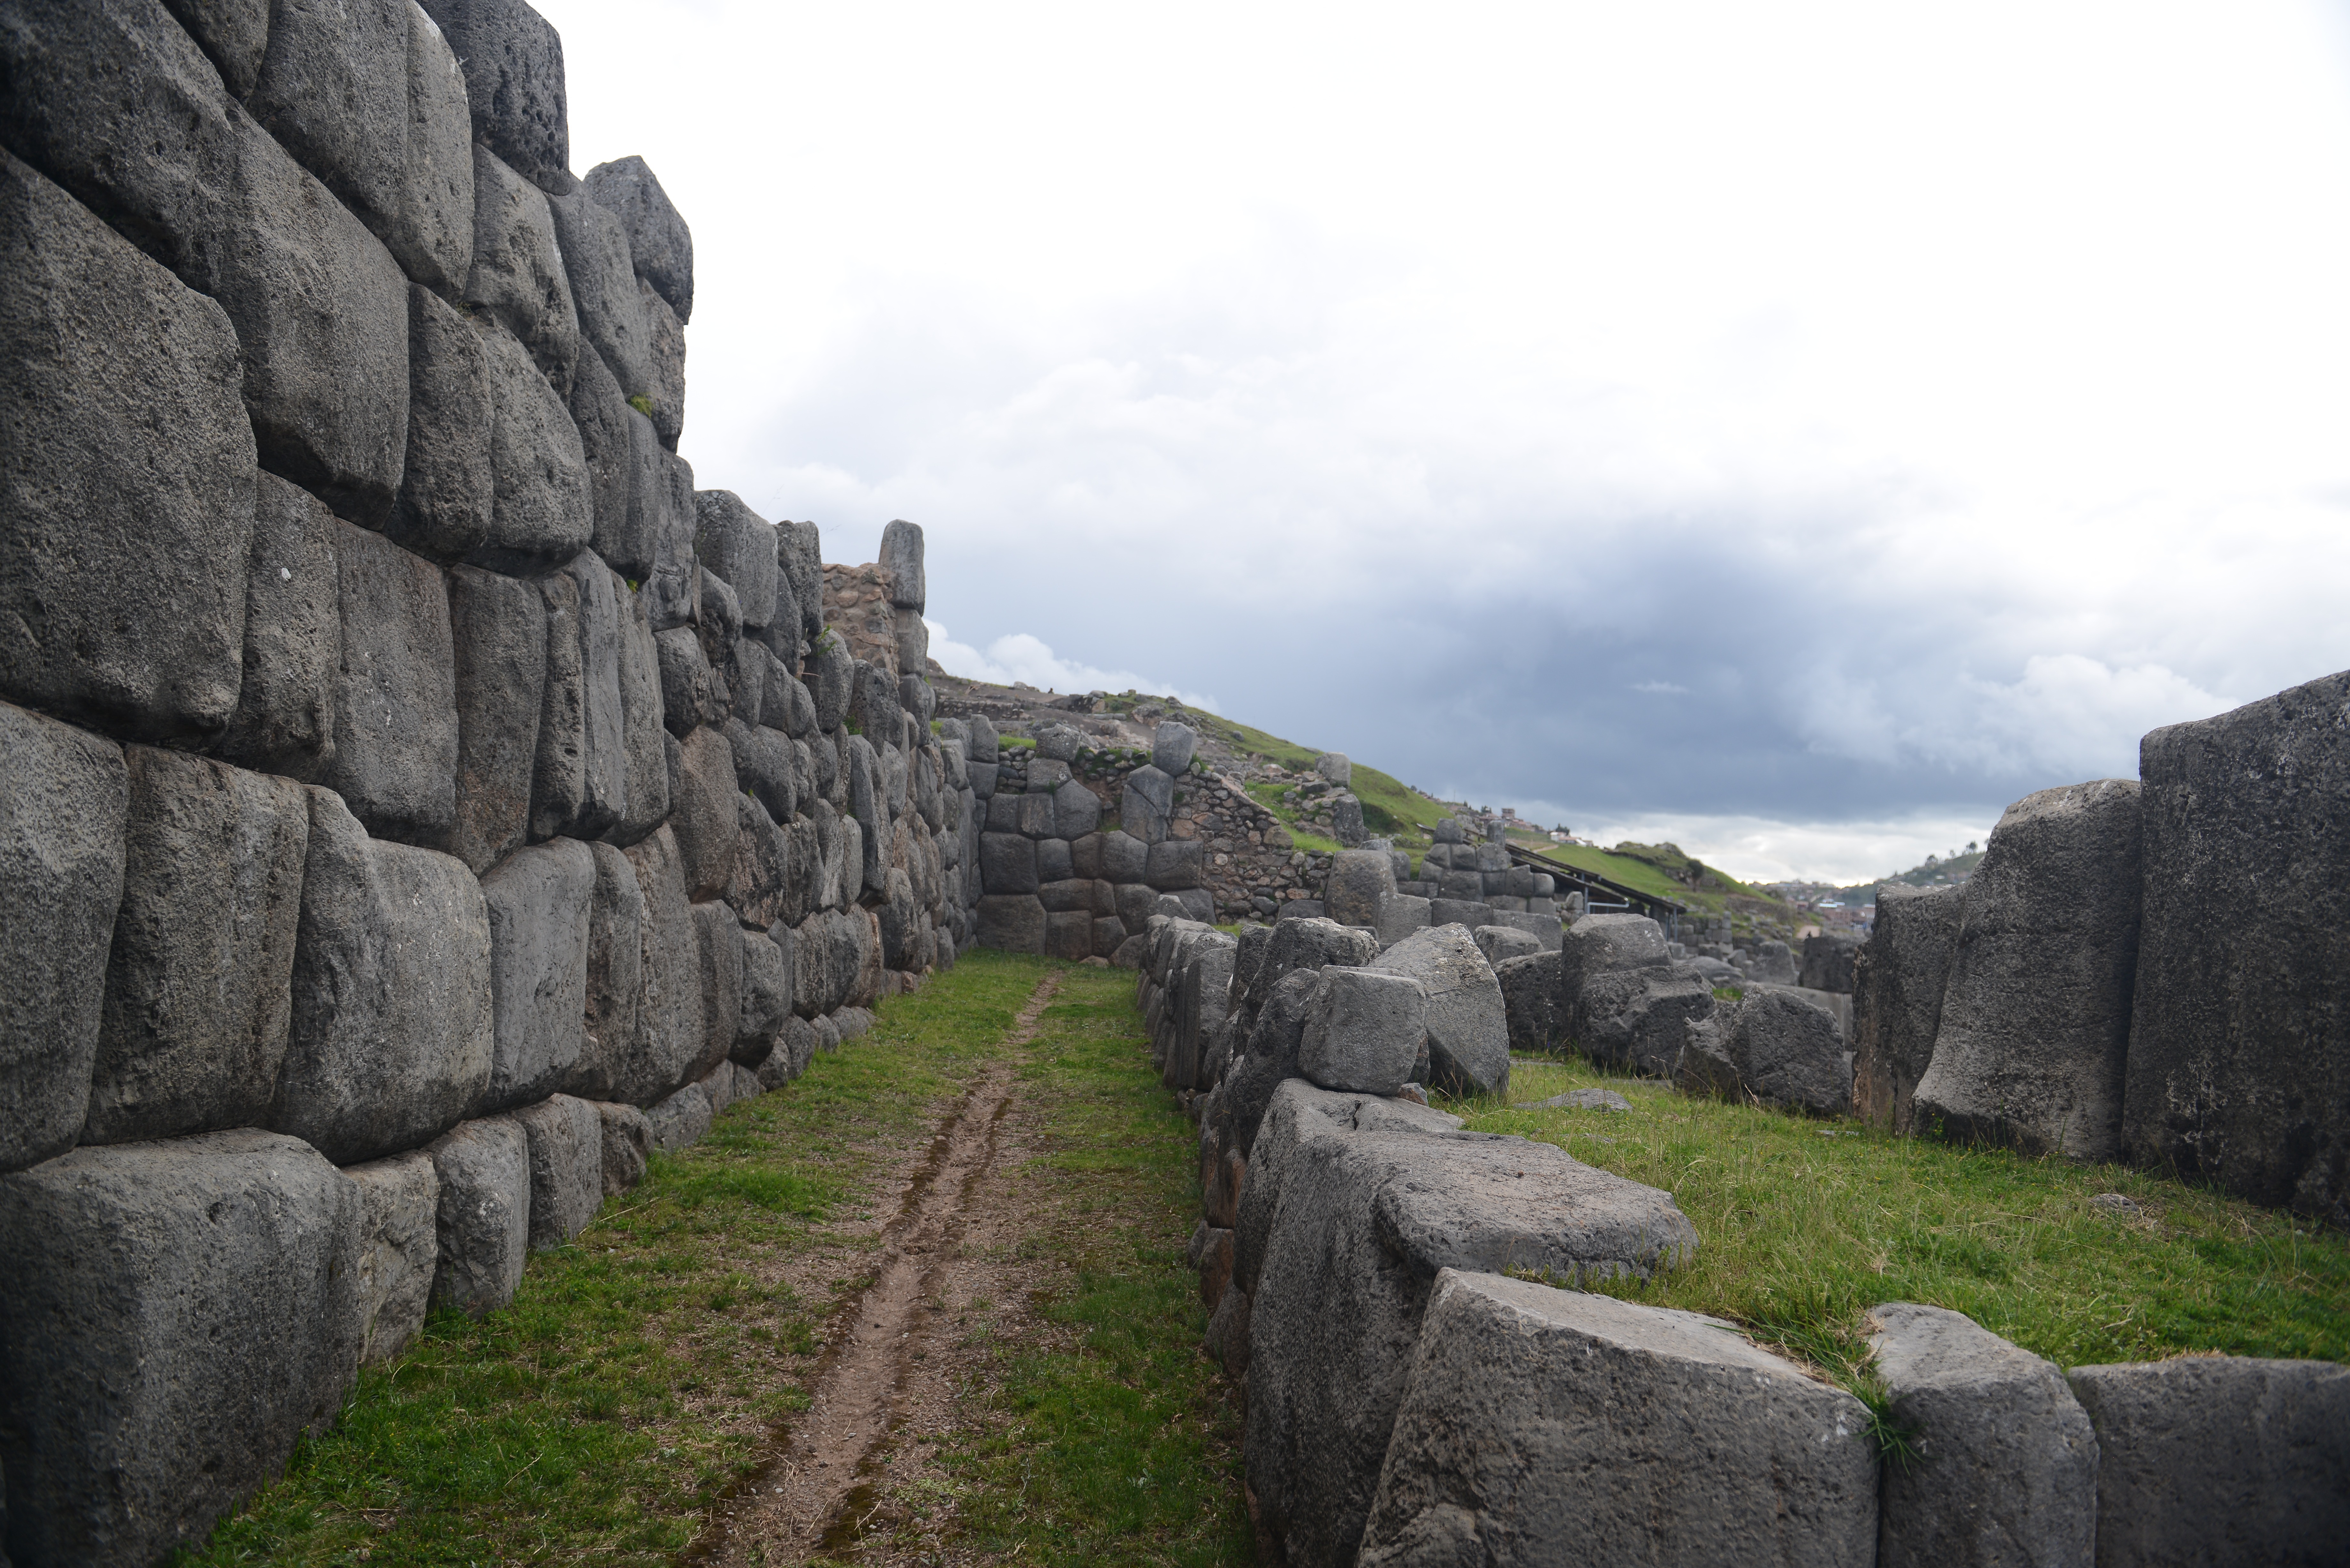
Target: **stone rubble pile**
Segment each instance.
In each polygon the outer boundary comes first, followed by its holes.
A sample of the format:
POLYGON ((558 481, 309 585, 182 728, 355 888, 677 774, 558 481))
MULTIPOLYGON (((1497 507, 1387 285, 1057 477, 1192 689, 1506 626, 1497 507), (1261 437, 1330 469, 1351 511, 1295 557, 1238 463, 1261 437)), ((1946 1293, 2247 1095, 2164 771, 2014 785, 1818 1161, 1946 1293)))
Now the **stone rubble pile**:
POLYGON ((0 396, 0 1259, 18 1285, 0 1305, 0 1447, 6 1556, 18 1563, 150 1563, 203 1532, 335 1414, 359 1363, 398 1355, 434 1302, 481 1314, 510 1301, 531 1249, 559 1244, 735 1099, 782 1085, 968 940, 969 760, 929 731, 920 529, 892 524, 872 578, 890 645, 864 659, 824 620, 827 576, 813 526, 768 523, 680 459, 692 239, 650 171, 633 158, 570 174, 561 40, 522 0, 356 0, 342 5, 25 0, 1 23, 0 296, 13 373, 0 396))

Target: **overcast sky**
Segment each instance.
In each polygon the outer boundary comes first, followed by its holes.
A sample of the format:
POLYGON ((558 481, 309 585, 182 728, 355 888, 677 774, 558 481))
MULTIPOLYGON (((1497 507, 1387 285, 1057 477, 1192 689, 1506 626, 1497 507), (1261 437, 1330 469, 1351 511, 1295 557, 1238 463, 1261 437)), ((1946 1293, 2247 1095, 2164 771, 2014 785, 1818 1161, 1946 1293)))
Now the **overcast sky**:
POLYGON ((1615 839, 1668 837, 1742 876, 1861 878, 1960 846, 2028 791, 2136 770, 2137 736, 2350 665, 2350 33, 2337 10, 2304 4, 1377 6, 837 5, 541 0, 567 45, 574 168, 641 153, 693 225, 698 269, 684 449, 702 484, 823 527, 827 560, 867 561, 892 516, 925 526, 934 650, 949 669, 1071 690, 1138 684, 1373 763, 1422 787, 1615 839))

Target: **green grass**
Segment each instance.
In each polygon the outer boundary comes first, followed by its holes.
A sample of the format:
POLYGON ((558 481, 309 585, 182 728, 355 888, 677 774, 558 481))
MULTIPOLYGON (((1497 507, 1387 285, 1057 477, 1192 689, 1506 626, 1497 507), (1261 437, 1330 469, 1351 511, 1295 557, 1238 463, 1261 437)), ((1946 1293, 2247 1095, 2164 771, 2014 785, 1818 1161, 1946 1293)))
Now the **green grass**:
POLYGON ((1583 1161, 1671 1192, 1700 1238, 1696 1261, 1653 1282, 1621 1281, 1591 1287, 1613 1295, 1723 1316, 1820 1366, 1849 1385, 1864 1385, 1862 1314, 1883 1301, 1906 1301, 1947 1307, 2064 1366, 2199 1353, 2350 1361, 2350 1238, 2148 1172, 1890 1137, 1849 1119, 1824 1122, 1752 1106, 1687 1098, 1659 1084, 1607 1077, 1582 1062, 1517 1061, 1511 1071, 1510 1099, 1527 1103, 1577 1087, 1614 1087, 1634 1104, 1630 1114, 1513 1108, 1488 1101, 1453 1105, 1475 1130, 1519 1134, 1557 1145, 1583 1161), (2121 1192, 2144 1207, 2143 1219, 2118 1219, 2087 1201, 2105 1192, 2121 1192))
POLYGON ((1130 974, 1079 968, 1069 971, 1022 1070, 1022 1085, 1052 1130, 1052 1147, 1025 1173, 1039 1201, 1061 1217, 1031 1241, 1039 1279, 1072 1281, 1042 1299, 1045 1319, 1075 1334, 1068 1349, 1010 1351, 995 1431, 946 1460, 964 1488, 961 1524, 971 1546, 1027 1563, 1244 1564, 1254 1560, 1241 1486, 1238 1414, 1199 1348, 1206 1320, 1185 1251, 1199 1210, 1194 1128, 1158 1084, 1134 1008, 1130 974))
POLYGON ((694 1538, 705 1510, 760 1456, 768 1426, 800 1407, 827 1305, 760 1282, 762 1270, 814 1243, 817 1226, 870 1205, 879 1147, 920 1137, 995 1046, 1042 972, 1039 962, 976 952, 920 992, 884 1003, 877 1027, 837 1054, 823 1056, 790 1088, 730 1107, 702 1143, 674 1157, 656 1157, 643 1186, 617 1200, 571 1245, 533 1257, 514 1305, 480 1322, 441 1312, 399 1362, 363 1373, 334 1432, 297 1448, 286 1474, 180 1563, 324 1564, 411 1564, 589 1558, 600 1563, 667 1563, 694 1538))

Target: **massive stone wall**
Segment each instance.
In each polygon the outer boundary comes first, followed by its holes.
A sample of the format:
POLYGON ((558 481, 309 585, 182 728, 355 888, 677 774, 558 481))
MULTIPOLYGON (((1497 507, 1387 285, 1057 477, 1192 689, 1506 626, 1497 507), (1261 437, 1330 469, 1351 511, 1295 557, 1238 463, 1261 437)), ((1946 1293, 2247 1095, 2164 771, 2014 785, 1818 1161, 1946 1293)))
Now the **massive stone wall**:
MULTIPOLYGON (((693 275, 691 233, 640 160, 570 173, 560 38, 521 1, 20 0, 0 14, 0 1264, 19 1284, 0 1303, 0 1437, 7 1555, 19 1563, 148 1563, 203 1530, 335 1412, 359 1363, 398 1352, 433 1300, 483 1313, 511 1298, 530 1248, 558 1243, 733 1097, 779 1086, 965 940, 966 763, 932 738, 921 657, 860 659, 827 625, 816 530, 761 519, 678 456, 693 275)), ((920 625, 922 535, 899 523, 884 538, 889 626, 920 625)))

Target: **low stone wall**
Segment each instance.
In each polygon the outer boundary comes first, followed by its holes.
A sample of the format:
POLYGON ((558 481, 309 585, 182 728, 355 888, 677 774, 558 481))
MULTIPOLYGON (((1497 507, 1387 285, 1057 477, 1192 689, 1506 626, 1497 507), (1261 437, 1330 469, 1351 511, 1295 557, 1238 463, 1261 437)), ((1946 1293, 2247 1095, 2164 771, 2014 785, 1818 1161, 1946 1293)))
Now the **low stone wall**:
MULTIPOLYGON (((337 8, 29 0, 0 29, 0 232, 9 382, 0 392, 0 1262, 19 1283, 0 1303, 0 1451, 7 1560, 143 1565, 203 1532, 335 1414, 359 1363, 397 1354, 434 1302, 481 1314, 510 1300, 530 1249, 558 1244, 734 1098, 782 1085, 967 938, 961 867, 969 780, 932 736, 920 660, 861 659, 824 624, 818 535, 703 488, 679 455, 691 235, 639 160, 569 173, 560 39, 521 0, 364 0, 337 8)), ((893 524, 879 574, 892 629, 922 607, 920 530, 893 524)))
MULTIPOLYGON (((2214 1356, 2061 1370, 1944 1308, 1885 1303, 1869 1314, 1886 1426, 1857 1399, 1712 1318, 1577 1292, 1591 1278, 1650 1275, 1689 1262, 1698 1239, 1668 1194, 1584 1166, 1547 1143, 1461 1132, 1459 1118, 1430 1109, 1407 1075, 1476 1060, 1515 965, 1577 966, 1593 979, 1669 968, 1660 930, 1636 917, 1594 917, 1562 953, 1523 955, 1484 971, 1464 932, 1424 931, 1384 950, 1371 929, 1305 918, 1231 936, 1194 922, 1154 917, 1137 986, 1160 1073, 1199 1116, 1202 1215, 1191 1247, 1210 1322, 1206 1339, 1243 1403, 1248 1498, 1264 1547, 1287 1564, 1552 1563, 1569 1540, 1578 1560, 1873 1564, 2330 1561, 2350 1532, 2350 1367, 2214 1356), (1888 1460, 1877 1438, 1889 1426, 1908 1449, 1888 1460), (1575 949, 1616 950, 1612 966, 1575 949)), ((1733 1015, 1760 1038, 1781 1014, 1816 1033, 1830 1021, 1816 1003, 1771 992, 1733 1015)), ((1506 1053, 1486 1086, 1506 1086, 1506 1053)))

